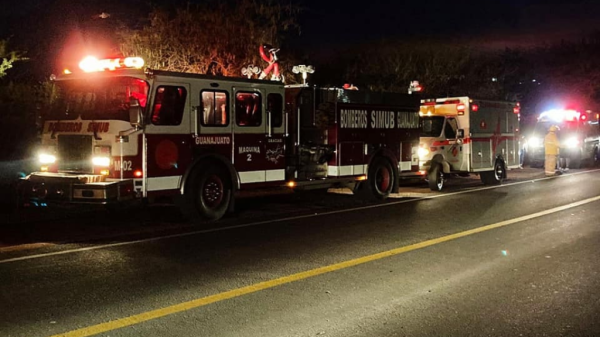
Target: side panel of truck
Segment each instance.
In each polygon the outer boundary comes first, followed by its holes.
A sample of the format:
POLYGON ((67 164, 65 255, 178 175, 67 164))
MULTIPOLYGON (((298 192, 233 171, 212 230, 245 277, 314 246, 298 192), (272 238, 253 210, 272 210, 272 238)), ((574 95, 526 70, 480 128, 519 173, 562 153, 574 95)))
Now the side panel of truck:
POLYGON ((497 157, 502 157, 509 168, 515 167, 519 165, 518 151, 518 139, 515 138, 515 133, 518 129, 518 115, 512 112, 512 105, 502 102, 480 101, 480 105, 479 110, 470 112, 470 141, 472 145, 471 160, 473 172, 491 170, 497 157))

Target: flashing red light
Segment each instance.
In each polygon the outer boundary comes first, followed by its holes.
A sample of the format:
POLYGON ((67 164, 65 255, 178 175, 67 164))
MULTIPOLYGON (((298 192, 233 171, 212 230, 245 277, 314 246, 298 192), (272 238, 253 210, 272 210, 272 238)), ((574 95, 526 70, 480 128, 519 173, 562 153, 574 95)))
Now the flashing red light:
POLYGON ((457 109, 458 111, 462 111, 464 112, 466 108, 465 104, 461 104, 463 103, 457 105, 457 109))
POLYGON ((413 90, 415 92, 419 92, 423 91, 423 87, 419 85, 420 86, 416 86, 413 90))
POLYGON ((513 109, 513 113, 516 114, 520 114, 520 111, 521 107, 519 102, 518 101, 513 109))
POLYGON ((471 105, 471 109, 473 112, 477 112, 479 110, 479 106, 477 104, 473 104, 471 105))
POLYGON ((580 116, 580 120, 582 121, 586 121, 587 119, 587 115, 583 114, 580 116))
POLYGON ((82 60, 79 64, 80 69, 86 72, 101 72, 107 70, 113 71, 119 68, 130 68, 141 69, 144 65, 144 61, 141 57, 114 58, 116 59, 98 59, 92 56, 88 56, 82 60))
POLYGON ((143 174, 142 170, 135 170, 134 173, 134 177, 139 178, 140 178, 144 175, 143 174))

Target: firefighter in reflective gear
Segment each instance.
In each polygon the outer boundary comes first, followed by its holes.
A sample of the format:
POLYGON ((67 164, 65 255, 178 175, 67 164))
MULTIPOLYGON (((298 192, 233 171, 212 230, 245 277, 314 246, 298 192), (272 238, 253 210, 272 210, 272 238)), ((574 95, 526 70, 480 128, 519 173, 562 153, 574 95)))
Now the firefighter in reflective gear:
POLYGON ((544 139, 545 155, 545 172, 546 176, 552 176, 556 175, 556 170, 557 160, 559 152, 559 142, 556 133, 558 131, 558 127, 552 125, 544 139))

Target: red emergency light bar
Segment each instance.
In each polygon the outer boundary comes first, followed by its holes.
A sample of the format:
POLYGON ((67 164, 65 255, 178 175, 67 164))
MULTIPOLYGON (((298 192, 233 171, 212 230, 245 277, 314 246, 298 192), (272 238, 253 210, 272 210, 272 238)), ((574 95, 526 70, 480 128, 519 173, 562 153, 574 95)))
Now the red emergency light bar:
POLYGON ((141 69, 145 63, 143 59, 139 57, 116 58, 112 59, 98 59, 92 56, 88 56, 82 60, 79 64, 80 69, 87 73, 94 72, 100 72, 108 70, 113 71, 119 68, 126 68, 141 69))

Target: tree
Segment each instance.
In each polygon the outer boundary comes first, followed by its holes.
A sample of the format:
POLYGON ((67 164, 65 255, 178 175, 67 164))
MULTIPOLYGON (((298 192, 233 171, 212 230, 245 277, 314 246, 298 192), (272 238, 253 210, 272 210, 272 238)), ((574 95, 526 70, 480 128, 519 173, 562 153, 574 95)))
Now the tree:
POLYGON ((299 32, 297 17, 301 9, 291 4, 284 5, 274 0, 260 2, 253 0, 241 0, 234 3, 210 1, 200 5, 177 9, 172 13, 166 10, 156 9, 151 12, 146 23, 140 29, 124 29, 119 33, 122 53, 127 56, 142 56, 150 68, 175 71, 228 76, 241 76, 241 69, 247 65, 252 64, 262 67, 265 63, 261 60, 258 50, 259 46, 265 43, 281 47, 286 33, 299 32))
POLYGON ((371 90, 397 92, 407 92, 410 81, 417 80, 425 85, 428 94, 445 94, 464 78, 463 69, 471 60, 471 50, 467 47, 435 43, 422 41, 416 42, 383 41, 378 44, 360 48, 358 52, 348 52, 351 58, 346 73, 347 80, 359 85, 366 86, 371 90))
POLYGON ((13 51, 8 50, 8 40, 0 40, 0 57, 1 61, 0 64, 0 78, 4 77, 8 69, 12 68, 14 63, 18 61, 21 61, 26 59, 21 52, 13 51))

